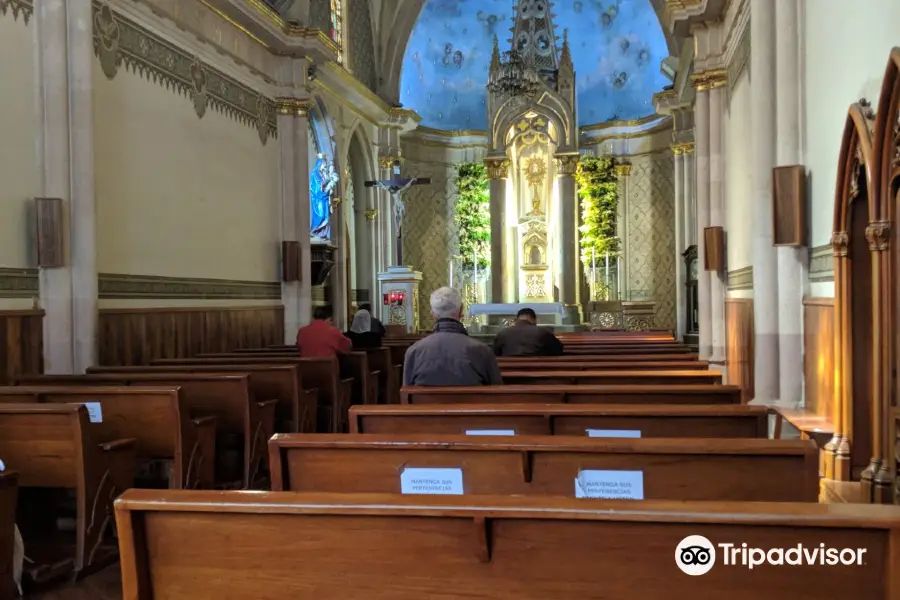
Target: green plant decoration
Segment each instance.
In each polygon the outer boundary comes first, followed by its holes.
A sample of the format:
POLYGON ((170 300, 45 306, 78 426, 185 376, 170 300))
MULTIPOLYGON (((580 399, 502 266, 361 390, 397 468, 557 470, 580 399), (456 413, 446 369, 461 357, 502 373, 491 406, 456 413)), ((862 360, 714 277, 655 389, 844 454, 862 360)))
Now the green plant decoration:
POLYGON ((620 254, 620 241, 616 234, 616 219, 619 196, 618 182, 614 164, 610 157, 585 156, 580 158, 575 177, 579 188, 583 223, 580 227, 581 262, 585 265, 590 265, 592 258, 592 250, 597 261, 609 254, 611 260, 620 254))
POLYGON ((457 196, 454 213, 454 218, 458 231, 458 249, 463 270, 474 270, 476 250, 479 270, 488 268, 490 264, 490 211, 489 186, 486 167, 478 163, 463 163, 457 166, 457 176, 455 181, 457 188, 457 196))

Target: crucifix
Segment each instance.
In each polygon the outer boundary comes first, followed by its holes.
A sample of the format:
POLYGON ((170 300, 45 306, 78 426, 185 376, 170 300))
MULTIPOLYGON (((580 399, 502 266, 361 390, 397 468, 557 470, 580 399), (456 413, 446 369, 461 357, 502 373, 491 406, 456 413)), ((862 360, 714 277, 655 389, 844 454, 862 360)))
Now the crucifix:
POLYGON ((396 234, 397 264, 402 266, 402 221, 405 211, 405 206, 402 196, 411 186, 416 185, 431 184, 431 178, 419 178, 403 179, 400 174, 400 161, 396 159, 393 163, 392 179, 377 181, 364 181, 365 188, 374 187, 385 190, 391 195, 393 202, 394 219, 396 234))

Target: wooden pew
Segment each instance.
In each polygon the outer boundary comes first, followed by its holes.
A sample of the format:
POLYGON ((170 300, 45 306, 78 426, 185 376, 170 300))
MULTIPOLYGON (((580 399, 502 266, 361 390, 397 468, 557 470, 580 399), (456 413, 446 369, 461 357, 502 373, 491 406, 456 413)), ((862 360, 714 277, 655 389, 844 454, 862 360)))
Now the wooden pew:
POLYGON ((293 364, 298 366, 304 386, 312 386, 319 390, 317 414, 317 432, 342 432, 347 430, 347 412, 350 406, 353 380, 341 377, 338 361, 334 358, 319 358, 292 356, 267 356, 239 355, 234 357, 218 358, 161 359, 152 361, 153 366, 166 366, 177 365, 196 366, 200 365, 206 367, 227 365, 280 364, 293 364))
POLYGON ((269 442, 273 490, 306 491, 332 493, 400 493, 404 470, 441 468, 460 471, 461 486, 467 494, 576 495, 576 488, 589 488, 586 478, 591 471, 628 471, 642 481, 643 499, 779 501, 786 502, 815 502, 818 497, 818 451, 812 441, 753 439, 605 439, 584 437, 425 435, 325 435, 277 434, 269 442))
POLYGON ((125 385, 179 387, 183 403, 192 417, 216 416, 216 455, 218 459, 216 482, 231 487, 237 484, 245 489, 262 485, 268 465, 265 444, 274 432, 274 419, 277 399, 256 400, 250 390, 250 380, 248 374, 170 373, 130 373, 75 375, 51 375, 16 377, 13 381, 19 385, 45 386, 49 385, 72 386, 125 385), (224 448, 234 448, 240 457, 240 474, 232 474, 224 452, 224 448))
POLYGON ((587 354, 552 356, 500 356, 496 358, 501 365, 505 363, 514 364, 521 362, 525 363, 539 360, 545 363, 561 362, 566 363, 578 363, 595 361, 610 362, 628 362, 697 361, 699 356, 695 353, 687 353, 637 354, 629 354, 621 355, 608 353, 593 355, 587 354))
POLYGON ((621 371, 704 371, 708 370, 708 361, 636 361, 632 362, 620 361, 588 360, 590 361, 545 362, 537 358, 530 361, 518 361, 514 363, 497 361, 502 372, 528 371, 532 370, 543 371, 608 371, 612 370, 621 371))
MULTIPOLYGON (((337 356, 341 377, 351 381, 351 404, 376 404, 379 386, 380 373, 376 370, 371 368, 367 351, 358 350, 344 355, 337 356)), ((243 358, 248 356, 256 358, 300 357, 295 348, 280 351, 261 349, 250 349, 251 351, 237 351, 229 353, 208 353, 198 354, 195 358, 243 358)))
POLYGON ((0 387, 0 403, 97 404, 101 409, 91 417, 93 430, 103 439, 135 439, 135 456, 143 461, 160 460, 172 461, 172 469, 168 484, 171 489, 212 488, 214 480, 216 420, 213 416, 191 418, 188 408, 180 397, 180 387, 103 386, 49 387, 18 386, 14 387, 0 387))
POLYGON ((623 355, 632 354, 681 354, 690 353, 690 349, 685 346, 646 346, 640 345, 614 348, 603 346, 591 345, 593 346, 572 346, 564 347, 564 355, 581 355, 588 354, 592 355, 603 354, 623 355))
POLYGON ((17 591, 13 576, 14 536, 16 517, 16 511, 18 491, 18 474, 12 470, 0 471, 0 600, 11 600, 17 596, 17 591))
POLYGON ((658 501, 625 504, 615 501, 553 498, 356 496, 270 493, 247 496, 223 496, 207 492, 154 492, 133 489, 116 502, 125 595, 129 600, 151 600, 174 597, 259 598, 259 589, 276 590, 269 598, 363 598, 401 600, 440 598, 544 600, 551 598, 666 600, 674 598, 727 598, 731 600, 794 600, 801 598, 837 597, 896 600, 900 576, 895 567, 900 521, 895 507, 836 506, 733 502, 701 503, 658 501), (866 549, 858 566, 787 566, 750 568, 724 565, 721 547, 709 574, 694 578, 680 572, 673 558, 680 542, 690 535, 704 536, 714 544, 727 543, 768 550, 779 547, 866 549))
POLYGON ((88 374, 157 373, 248 373, 252 392, 255 398, 277 399, 278 403, 276 410, 275 433, 312 433, 316 431, 316 414, 318 399, 318 388, 304 388, 299 369, 296 365, 286 364, 250 364, 248 365, 217 365, 212 367, 184 365, 156 366, 107 366, 91 367, 86 370, 88 374))
POLYGON ((392 360, 390 349, 385 347, 366 349, 370 362, 371 368, 379 372, 380 391, 379 398, 379 403, 384 404, 395 404, 399 402, 399 390, 402 384, 402 365, 394 364, 392 360))
POLYGON ((498 386, 471 386, 441 387, 413 386, 401 388, 401 404, 440 404, 463 403, 477 404, 492 403, 536 403, 540 404, 555 403, 586 404, 740 404, 742 397, 741 386, 723 385, 681 385, 675 386, 641 385, 620 386, 550 385, 502 385, 498 386))
POLYGON ((674 599, 793 600, 800 598, 856 598, 868 600, 896 600, 900 582, 897 548, 900 543, 900 517, 895 507, 735 502, 696 503, 663 501, 632 502, 538 497, 449 497, 267 493, 250 496, 195 492, 160 492, 132 489, 116 502, 124 593, 126 600, 158 600, 164 598, 259 598, 263 589, 270 600, 305 598, 324 599, 419 600, 435 598, 477 600, 544 600, 562 598, 589 600, 670 600, 674 599), (680 543, 690 535, 704 536, 714 544, 746 544, 752 549, 795 548, 800 544, 811 552, 825 548, 866 549, 854 566, 762 566, 725 565, 721 546, 710 572, 697 578, 683 574, 674 560, 680 543))
POLYGON ((110 440, 101 436, 99 428, 90 423, 87 408, 81 405, 32 404, 0 404, 0 453, 7 467, 18 472, 20 489, 24 492, 31 488, 64 488, 74 490, 76 508, 74 549, 58 538, 48 539, 49 530, 56 527, 55 515, 48 512, 43 504, 24 500, 20 494, 19 509, 19 524, 29 557, 36 562, 26 566, 26 572, 33 581, 49 580, 71 572, 78 573, 108 565, 115 557, 115 547, 104 546, 104 535, 112 524, 112 503, 117 495, 132 485, 135 468, 135 441, 131 439, 110 440))
POLYGON ((443 405, 368 406, 352 407, 350 413, 351 433, 384 434, 388 435, 429 434, 483 435, 488 432, 504 432, 510 435, 554 435, 661 438, 768 438, 768 412, 765 407, 736 405, 715 406, 657 405, 499 404, 452 404, 443 405))
POLYGON ((622 370, 602 371, 504 371, 502 373, 504 384, 513 385, 652 385, 664 386, 721 384, 722 375, 720 372, 704 371, 641 371, 637 370, 627 371, 622 370))

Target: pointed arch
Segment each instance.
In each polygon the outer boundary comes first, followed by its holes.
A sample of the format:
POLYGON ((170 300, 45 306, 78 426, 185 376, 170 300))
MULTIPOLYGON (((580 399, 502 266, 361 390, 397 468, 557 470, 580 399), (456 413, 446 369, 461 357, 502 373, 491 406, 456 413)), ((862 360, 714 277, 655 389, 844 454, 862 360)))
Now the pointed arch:
POLYGON ((900 336, 895 330, 894 314, 900 305, 900 255, 894 234, 900 201, 900 48, 894 47, 890 54, 880 92, 873 144, 878 161, 878 170, 875 182, 876 202, 875 218, 870 226, 869 240, 875 274, 876 291, 872 317, 877 331, 876 348, 876 392, 873 396, 872 421, 873 452, 871 466, 871 499, 878 503, 889 503, 892 497, 900 503, 900 403, 897 399, 898 387, 896 379, 898 360, 900 356, 900 336))
POLYGON ((866 450, 862 440, 866 438, 859 417, 866 417, 869 412, 858 392, 870 387, 871 379, 865 371, 871 363, 872 326, 864 320, 869 313, 868 293, 859 293, 858 286, 871 288, 871 264, 865 244, 865 229, 874 210, 875 201, 873 181, 875 166, 872 141, 873 113, 868 103, 863 101, 849 106, 839 155, 834 207, 832 242, 835 278, 835 336, 834 341, 835 375, 833 418, 835 423, 834 437, 826 444, 826 476, 841 480, 852 480, 854 473, 867 458, 859 453, 866 450))

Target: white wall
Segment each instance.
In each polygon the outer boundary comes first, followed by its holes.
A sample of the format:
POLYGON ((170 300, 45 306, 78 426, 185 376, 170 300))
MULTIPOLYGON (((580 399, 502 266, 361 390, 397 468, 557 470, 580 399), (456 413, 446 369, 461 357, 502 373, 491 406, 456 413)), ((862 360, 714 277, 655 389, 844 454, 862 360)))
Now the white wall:
POLYGON ((261 281, 277 281, 280 234, 278 184, 278 140, 270 138, 264 147, 255 129, 209 107, 203 118, 199 119, 190 100, 158 83, 149 81, 122 67, 112 81, 107 79, 95 61, 94 98, 98 271, 104 273, 261 281))
POLYGON ((29 199, 37 195, 39 188, 36 145, 38 127, 35 97, 34 72, 34 19, 26 25, 21 14, 15 21, 10 10, 4 15, 0 15, 0 267, 29 267, 27 206, 29 199))
POLYGON ((848 106, 864 96, 875 104, 891 48, 900 44, 900 3, 896 0, 865 0, 852 7, 839 0, 801 0, 804 6, 802 13, 803 75, 804 95, 803 103, 804 123, 804 161, 809 169, 812 203, 810 247, 828 243, 832 232, 833 204, 840 144, 848 106))
POLYGON ((749 142, 752 136, 751 123, 749 70, 745 69, 738 78, 731 91, 730 100, 725 116, 725 162, 727 170, 725 184, 727 252, 727 266, 729 272, 752 265, 752 206, 753 198, 751 192, 751 147, 749 142))

